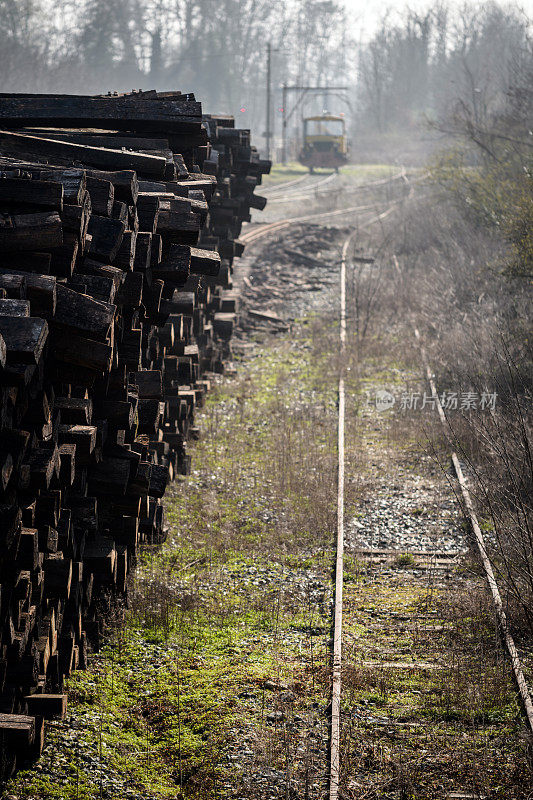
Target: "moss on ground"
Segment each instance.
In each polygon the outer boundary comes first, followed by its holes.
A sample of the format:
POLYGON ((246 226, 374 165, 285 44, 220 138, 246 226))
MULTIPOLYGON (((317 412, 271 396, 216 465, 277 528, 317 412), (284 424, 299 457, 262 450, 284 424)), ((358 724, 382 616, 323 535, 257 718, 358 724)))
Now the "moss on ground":
POLYGON ((262 735, 268 765, 284 764, 285 724, 272 732, 264 716, 277 706, 276 696, 264 698, 265 680, 294 689, 290 713, 305 714, 311 706, 327 704, 323 683, 314 680, 313 670, 325 670, 329 619, 326 596, 329 571, 329 530, 334 473, 335 396, 328 378, 329 362, 310 333, 301 334, 297 341, 282 340, 248 363, 237 379, 220 382, 211 393, 199 421, 203 436, 195 448, 193 476, 172 488, 166 503, 170 534, 163 548, 146 549, 141 557, 123 624, 110 625, 106 647, 92 657, 88 671, 76 673, 69 683, 69 720, 48 726, 48 743, 40 763, 19 774, 7 790, 22 798, 109 798, 224 797, 231 765, 226 756, 244 712, 262 735), (247 688, 264 695, 261 703, 244 709, 240 694, 247 688), (306 588, 318 582, 323 588, 306 596, 306 588))

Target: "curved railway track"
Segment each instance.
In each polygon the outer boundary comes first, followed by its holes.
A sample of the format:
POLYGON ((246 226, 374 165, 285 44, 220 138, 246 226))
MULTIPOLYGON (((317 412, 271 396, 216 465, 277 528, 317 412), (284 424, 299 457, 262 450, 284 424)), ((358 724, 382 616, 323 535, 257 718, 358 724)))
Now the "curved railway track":
POLYGON ((302 191, 313 191, 318 187, 331 182, 332 179, 338 177, 338 172, 328 172, 326 175, 307 172, 305 175, 292 181, 285 181, 269 186, 265 186, 262 193, 268 197, 270 202, 275 203, 279 202, 278 193, 281 193, 283 196, 297 194, 302 191))
POLYGON ((297 188, 296 191, 292 190, 284 195, 271 197, 269 199, 269 205, 286 203, 304 199, 313 196, 338 194, 339 190, 344 194, 351 194, 389 184, 400 179, 406 179, 406 170, 402 168, 399 172, 389 177, 377 179, 360 184, 355 184, 351 187, 349 184, 337 185, 338 181, 342 176, 337 173, 331 173, 322 180, 306 186, 297 188), (324 186, 331 183, 335 184, 324 189, 324 186))
MULTIPOLYGON (((340 217, 350 214, 376 211, 376 203, 369 203, 361 205, 355 205, 344 208, 312 213, 278 220, 268 223, 250 224, 254 226, 240 235, 240 240, 246 244, 250 244, 272 234, 283 230, 294 224, 315 220, 325 219, 331 217, 340 217)), ((408 196, 412 195, 413 187, 407 177, 405 169, 403 167, 399 172, 388 178, 373 181, 354 187, 354 191, 383 186, 399 180, 404 180, 409 189, 408 196)), ((365 227, 389 215, 399 203, 406 199, 403 197, 399 200, 382 202, 387 208, 382 212, 370 219, 358 224, 358 227, 365 227)))
POLYGON ((289 188, 303 183, 311 177, 308 172, 301 177, 287 182, 282 182, 282 183, 264 187, 262 193, 270 198, 271 196, 276 194, 289 188))
MULTIPOLYGON (((321 193, 325 191, 323 187, 332 183, 336 183, 339 178, 339 174, 334 172, 324 176, 320 176, 320 179, 307 184, 303 187, 299 186, 288 191, 281 195, 276 195, 269 199, 269 204, 289 202, 300 199, 304 199, 316 193, 321 193)), ((331 191, 338 191, 338 187, 330 190, 331 191)))
MULTIPOLYGON (((315 220, 324 219, 332 217, 341 217, 350 214, 361 212, 376 211, 376 203, 348 207, 330 211, 304 215, 270 223, 265 223, 246 232, 240 236, 240 240, 247 244, 253 243, 265 237, 283 230, 295 224, 315 220)), ((388 216, 401 201, 393 201, 387 204, 388 208, 358 225, 359 228, 364 227, 388 216)))

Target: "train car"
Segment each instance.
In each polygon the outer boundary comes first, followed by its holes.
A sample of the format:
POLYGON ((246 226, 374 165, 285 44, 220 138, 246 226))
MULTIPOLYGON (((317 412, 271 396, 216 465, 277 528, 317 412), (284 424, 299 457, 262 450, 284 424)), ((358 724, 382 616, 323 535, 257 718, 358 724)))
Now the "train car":
POLYGON ((345 129, 345 121, 343 117, 324 114, 325 115, 303 118, 303 148, 299 157, 299 162, 309 168, 310 172, 319 167, 332 168, 338 171, 339 167, 346 163, 348 158, 348 150, 345 129))

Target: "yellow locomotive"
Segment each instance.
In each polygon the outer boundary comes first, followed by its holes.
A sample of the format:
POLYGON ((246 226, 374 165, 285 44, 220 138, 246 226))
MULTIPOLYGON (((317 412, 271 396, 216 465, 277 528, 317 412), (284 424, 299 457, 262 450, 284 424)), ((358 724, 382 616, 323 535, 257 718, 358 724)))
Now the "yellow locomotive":
POLYGON ((303 118, 303 148, 299 157, 299 162, 308 167, 311 173, 316 168, 334 168, 337 172, 339 167, 346 163, 348 159, 348 150, 345 129, 345 121, 343 117, 325 114, 303 118))

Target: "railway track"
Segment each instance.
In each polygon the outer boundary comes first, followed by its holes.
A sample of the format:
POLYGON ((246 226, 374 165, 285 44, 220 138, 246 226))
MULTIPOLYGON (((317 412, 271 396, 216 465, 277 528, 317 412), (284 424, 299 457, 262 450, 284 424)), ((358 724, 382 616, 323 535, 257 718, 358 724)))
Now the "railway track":
MULTIPOLYGON (((340 217, 368 212, 372 216, 368 219, 358 221, 357 227, 361 229, 389 216, 394 210, 406 197, 402 196, 399 200, 385 201, 380 204, 386 207, 381 211, 376 212, 378 203, 371 203, 349 206, 345 208, 329 210, 291 217, 266 223, 248 223, 253 227, 241 234, 240 240, 249 245, 272 234, 280 232, 295 224, 317 220, 340 217)), ((408 197, 412 197, 413 185, 407 178, 405 170, 403 167, 400 172, 389 178, 377 180, 355 187, 359 190, 384 186, 402 179, 408 188, 408 197)))
MULTIPOLYGON (((330 211, 304 215, 270 223, 264 223, 241 235, 240 238, 244 243, 249 244, 253 243, 272 234, 277 233, 295 224, 316 220, 338 217, 342 217, 350 214, 366 212, 375 212, 376 208, 375 203, 347 207, 330 211)), ((368 226, 374 222, 384 218, 392 213, 400 201, 394 201, 388 204, 385 210, 358 224, 359 228, 368 226)))
POLYGON ((352 194, 386 185, 401 179, 406 180, 406 174, 405 169, 402 169, 392 176, 386 178, 382 178, 360 184, 343 184, 339 187, 339 180, 342 176, 337 173, 333 173, 327 176, 322 180, 309 185, 292 190, 284 195, 276 195, 273 197, 269 197, 269 205, 292 202, 306 199, 314 195, 317 197, 324 195, 334 195, 339 193, 339 190, 343 194, 352 194))
POLYGON ((278 192, 282 192, 287 189, 291 187, 298 186, 303 183, 309 180, 310 176, 309 173, 307 173, 301 177, 288 182, 284 182, 270 186, 266 186, 262 191, 262 194, 267 196, 268 198, 272 198, 273 194, 275 196, 278 192))
MULTIPOLYGON (((344 518, 345 432, 345 359, 347 315, 346 310, 346 274, 349 261, 349 250, 358 229, 366 227, 390 215, 397 206, 398 201, 385 203, 385 208, 377 213, 375 204, 365 204, 300 216, 264 224, 241 235, 240 239, 250 245, 289 228, 293 225, 308 221, 341 217, 349 214, 371 212, 370 217, 360 222, 356 228, 349 233, 342 246, 339 281, 339 354, 337 444, 337 523, 335 545, 335 569, 332 670, 331 675, 331 707, 328 776, 328 800, 338 800, 341 774, 341 707, 342 685, 342 630, 343 608, 344 552, 345 531, 344 518)), ((369 185, 383 185, 392 179, 373 182, 369 185)), ((405 177, 404 170, 391 180, 405 177)))
MULTIPOLYGON (((451 459, 453 468, 464 507, 465 516, 472 530, 486 582, 489 587, 503 645, 512 669, 514 682, 517 689, 529 734, 533 736, 533 703, 521 663, 520 657, 509 626, 502 599, 491 561, 487 552, 484 536, 479 524, 465 476, 456 451, 451 451, 451 459)), ((448 436, 448 424, 444 410, 440 400, 435 381, 423 346, 421 346, 421 357, 424 368, 425 376, 435 401, 435 407, 445 435, 448 436)), ((415 337, 420 344, 420 332, 415 328, 415 337)))
MULTIPOLYGON (((275 237, 299 223, 338 220, 352 228, 342 243, 341 260, 337 248, 339 231, 321 232, 315 225, 297 230, 292 234, 297 241, 303 241, 308 232, 312 241, 322 240, 336 249, 331 252, 328 280, 322 286, 331 285, 331 294, 327 296, 327 308, 331 309, 340 303, 339 314, 340 321, 338 339, 333 329, 333 345, 327 344, 325 354, 336 371, 327 383, 328 411, 327 423, 331 436, 330 456, 337 441, 337 458, 333 457, 333 471, 337 466, 336 507, 336 522, 328 530, 336 529, 335 546, 328 546, 328 561, 334 556, 335 569, 333 615, 333 639, 331 643, 329 607, 329 567, 320 565, 316 589, 306 565, 305 570, 291 567, 285 574, 285 559, 279 573, 272 570, 270 562, 270 549, 265 549, 264 566, 261 559, 243 562, 243 578, 240 577, 240 562, 222 566, 214 581, 210 559, 206 585, 206 593, 213 591, 217 603, 230 592, 237 614, 241 601, 244 614, 250 603, 252 591, 261 610, 268 592, 272 591, 272 631, 257 639, 244 631, 243 652, 233 644, 240 641, 238 633, 230 647, 220 648, 222 668, 219 693, 230 692, 232 697, 238 698, 240 717, 238 728, 232 722, 224 732, 224 753, 228 760, 226 789, 233 791, 234 782, 241 781, 244 786, 253 785, 254 794, 249 795, 238 786, 228 797, 259 796, 258 792, 264 790, 263 797, 295 796, 313 798, 328 796, 329 800, 338 800, 342 797, 400 796, 396 790, 392 793, 370 793, 369 784, 372 779, 373 764, 367 760, 383 741, 390 751, 400 741, 401 762, 407 772, 415 761, 408 750, 406 758, 402 743, 411 730, 419 748, 424 736, 429 737, 431 722, 413 722, 409 715, 406 721, 390 713, 384 703, 374 706, 363 700, 350 683, 350 670, 354 669, 360 676, 370 676, 370 680, 379 680, 386 689, 402 675, 415 676, 412 680, 418 680, 417 673, 436 673, 445 667, 436 658, 430 659, 421 648, 407 654, 403 647, 387 649, 387 637, 399 639, 400 631, 408 632, 408 626, 414 626, 417 638, 434 636, 437 627, 432 608, 421 606, 420 612, 413 615, 411 603, 407 608, 387 605, 388 597, 385 593, 379 594, 379 586, 389 586, 389 576, 380 574, 383 567, 387 570, 402 551, 373 547, 374 537, 372 532, 369 548, 352 548, 351 529, 351 514, 347 513, 351 506, 349 462, 352 442, 349 432, 345 435, 345 383, 348 408, 350 399, 348 379, 351 373, 344 374, 344 363, 349 354, 346 343, 350 320, 347 292, 351 285, 348 279, 352 267, 351 246, 359 232, 394 213, 402 199, 375 202, 366 202, 341 209, 330 210, 283 219, 259 226, 251 226, 242 238, 251 245, 275 237), (243 662, 254 664, 249 653, 271 653, 272 659, 268 661, 268 672, 262 666, 255 679, 243 668, 243 662), (283 613, 283 600, 285 591, 290 600, 290 619, 287 629, 280 625, 280 598, 283 613), (293 624, 294 609, 298 611, 303 597, 309 608, 309 617, 302 623, 293 624), (303 648, 304 655, 299 658, 297 670, 287 668, 283 657, 290 661, 298 645, 303 648), (353 574, 362 575, 359 606, 354 610, 355 601, 353 574), (338 397, 338 417, 330 400, 330 390, 337 387, 338 397), (356 641, 353 632, 356 624, 359 632, 364 631, 364 642, 356 641), (358 750, 358 769, 349 761, 354 749, 358 750), (339 359, 330 358, 338 340, 339 359), (346 520, 344 482, 346 437, 346 520), (236 670, 226 685, 227 671, 236 670), (363 784, 356 784, 352 777, 362 780, 363 784), (286 637, 278 632, 286 630, 290 634, 286 637), (271 748, 264 755, 262 747, 271 748), (268 761, 268 767, 262 762, 262 758, 268 761), (415 735, 417 730, 421 732, 417 739, 415 735), (243 690, 237 694, 236 686, 243 690), (317 680, 317 690, 315 695, 315 680, 317 680), (375 637, 369 643, 368 636, 375 637), (325 793, 326 779, 329 785, 325 793), (252 722, 248 724, 248 714, 252 722), (280 761, 275 761, 276 753, 280 761)), ((82 737, 91 731, 96 743, 100 736, 100 753, 93 745, 94 762, 100 770, 100 786, 102 787, 102 755, 107 745, 102 749, 102 732, 106 727, 101 718, 79 717, 83 722, 78 726, 77 753, 91 750, 82 737)), ((409 555, 417 558, 418 572, 427 571, 428 576, 446 573, 458 555, 451 557, 447 551, 433 552, 409 550, 409 555)), ((159 704, 159 682, 150 684, 146 675, 147 691, 145 698, 144 688, 136 684, 135 691, 145 702, 153 696, 159 704)), ((185 573, 194 568, 192 579, 196 588, 203 572, 194 567, 202 559, 195 559, 196 549, 192 546, 193 555, 191 562, 183 567, 185 573)), ((150 653, 157 671, 163 661, 158 643, 151 652, 149 642, 142 654, 143 664, 147 658, 146 652, 150 653)), ((331 472, 331 491, 323 496, 328 508, 334 513, 335 495, 335 472, 331 472)), ((417 576, 405 571, 406 581, 422 583, 433 591, 433 577, 417 576)), ((235 486, 245 485, 230 483, 228 491, 242 497, 253 497, 256 491, 254 471, 254 485, 249 487, 250 495, 235 492, 235 486)), ((203 650, 199 650, 200 659, 196 658, 196 641, 191 651, 194 659, 194 675, 202 673, 197 664, 202 664, 203 650)), ((63 723, 66 752, 72 752, 71 730, 63 723)), ((235 415, 233 432, 243 428, 243 410, 235 415)), ((303 475, 308 474, 308 448, 304 440, 303 475)), ((198 531, 198 549, 202 554, 204 529, 202 521, 198 531)), ((216 495, 221 489, 218 476, 214 475, 209 486, 216 487, 216 495)), ((156 751, 151 751, 147 732, 146 746, 150 760, 157 757, 156 751)), ((363 442, 364 421, 357 420, 358 434, 363 442)), ((293 424, 291 413, 293 406, 283 406, 288 410, 288 425, 293 424)), ((443 797, 476 796, 458 793, 438 795, 443 797)), ((232 463, 244 449, 247 444, 242 442, 243 450, 231 455, 232 463)), ((372 517, 366 513, 365 528, 372 524, 372 517)), ((50 769, 59 773, 61 769, 52 760, 50 769)), ((224 431, 223 446, 233 438, 224 431)), ((316 258, 316 270, 321 271, 323 262, 316 258)), ((391 579, 399 584, 404 579, 397 574, 391 579)), ((287 285, 283 284, 279 293, 287 296, 287 285)), ((182 649, 172 650, 171 659, 179 652, 182 660, 182 649)), ((350 431, 350 414, 346 412, 347 430, 350 431)), ((218 734, 220 723, 218 716, 213 716, 216 725, 218 734)), ((181 780, 182 759, 181 751, 178 760, 181 780)), ((216 628, 216 622, 208 621, 209 630, 216 628)), ((404 196, 409 198, 414 187, 409 187, 404 196)), ((111 770, 110 781, 103 786, 109 787, 115 775, 111 770)), ((159 742, 160 730, 151 739, 159 742)), ((188 701, 185 691, 179 702, 188 701)), ((168 571, 168 563, 164 561, 164 576, 168 571)), ((128 675, 136 675, 135 669, 128 669, 128 675)), ((187 658, 179 662, 187 669, 187 658)), ((270 269, 269 262, 266 258, 265 272, 270 269)), ((250 407, 255 406, 253 398, 260 395, 252 395, 250 407)), ((182 678, 178 672, 178 693, 182 678)), ((111 671, 111 687, 116 673, 111 671)), ((191 522, 191 536, 196 524, 191 522)), ((203 483, 198 492, 206 490, 203 483)), ((246 476, 246 486, 249 480, 249 471, 246 476)), ((187 508, 194 509, 195 501, 187 508)), ((435 796, 428 793, 419 797, 435 796)), ((207 680, 213 681, 211 672, 207 680)), ((139 755, 135 755, 135 760, 140 761, 139 755)), ((370 271, 374 267, 362 267, 370 271)), ((150 563, 150 575, 154 569, 150 563)), ((146 793, 134 795, 146 797, 146 793)), ((266 286, 267 292, 274 287, 266 286)), ((310 266, 310 281, 313 273, 310 266)), ((329 459, 327 469, 332 466, 329 459)), ((386 512, 392 516, 394 510, 386 512)))
MULTIPOLYGON (((338 182, 339 174, 334 172, 325 176, 321 176, 320 179, 306 184, 307 185, 294 187, 282 194, 278 194, 269 197, 269 204, 292 202, 300 199, 304 199, 315 194, 320 194, 327 191, 324 187, 338 182)), ((338 191, 338 187, 335 186, 328 191, 338 191)))
POLYGON ((300 180, 293 182, 297 185, 282 194, 282 189, 289 187, 292 182, 275 187, 279 193, 268 195, 269 205, 290 203, 300 200, 305 200, 314 196, 318 197, 338 194, 342 192, 345 196, 370 189, 374 189, 397 181, 406 179, 406 170, 402 168, 392 176, 354 185, 344 184, 338 185, 342 175, 334 172, 316 181, 302 185, 300 180))
MULTIPOLYGON (((375 204, 365 203, 344 208, 296 216, 253 227, 240 237, 249 245, 279 234, 296 224, 359 215, 357 224, 344 241, 340 263, 339 292, 340 305, 337 446, 338 457, 337 506, 337 523, 335 545, 335 573, 333 623, 333 649, 331 667, 330 745, 328 766, 329 800, 336 800, 340 797, 341 759, 341 707, 342 685, 343 606, 344 549, 345 543, 344 498, 345 381, 344 370, 346 339, 346 274, 350 264, 349 251, 356 232, 391 215, 401 200, 385 202, 378 211, 375 204)), ((475 535, 487 582, 492 593, 493 601, 504 645, 508 655, 529 731, 533 731, 533 707, 516 648, 509 632, 501 599, 484 546, 483 538, 476 520, 466 483, 456 456, 452 457, 460 493, 466 508, 469 521, 475 535)), ((448 576, 464 552, 453 553, 420 551, 412 554, 416 559, 416 568, 427 574, 448 576)), ((398 551, 372 549, 359 551, 370 569, 391 563, 398 551)), ((407 179, 403 170, 391 179, 372 182, 373 186, 383 185, 392 180, 407 179)), ((429 368, 425 362, 426 375, 433 393, 436 397, 436 390, 429 368)), ((295 192, 291 198, 295 200, 305 196, 295 192)), ((286 197, 277 197, 278 202, 285 202, 286 197)), ((410 184, 408 197, 414 191, 410 184)), ((440 410, 441 422, 446 423, 440 410)))

